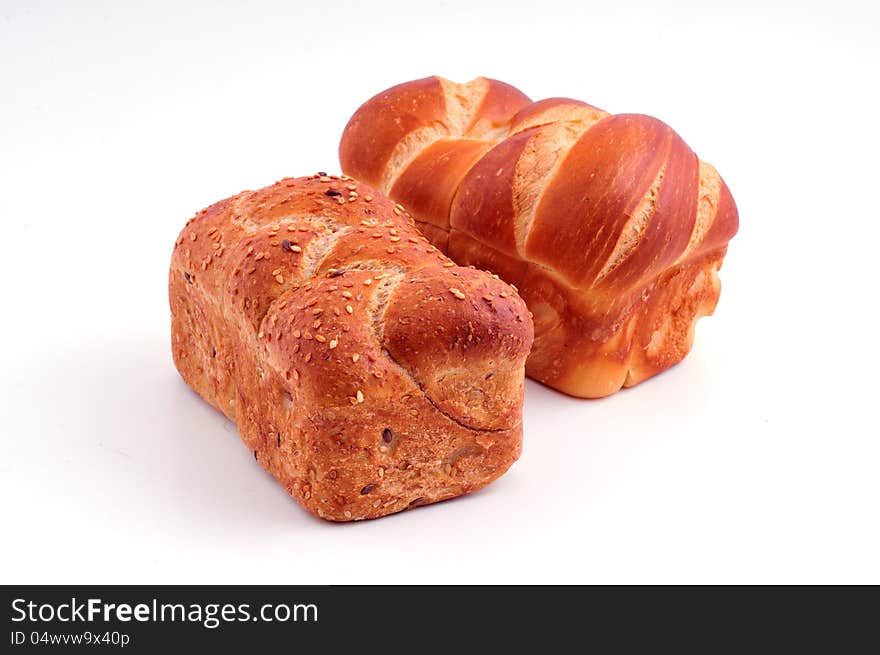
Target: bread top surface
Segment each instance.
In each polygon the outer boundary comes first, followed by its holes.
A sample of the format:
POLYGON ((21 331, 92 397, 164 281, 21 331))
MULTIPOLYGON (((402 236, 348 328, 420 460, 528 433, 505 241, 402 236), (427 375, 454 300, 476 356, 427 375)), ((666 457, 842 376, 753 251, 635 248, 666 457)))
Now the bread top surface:
POLYGON ((532 321, 523 301, 511 287, 487 272, 457 266, 420 235, 404 208, 360 182, 321 175, 284 180, 258 191, 247 191, 208 207, 189 221, 177 241, 170 274, 184 276, 188 283, 200 286, 238 328, 254 334, 269 366, 309 404, 327 411, 342 410, 375 390, 394 395, 405 389, 420 389, 443 414, 475 430, 503 430, 521 423, 522 368, 533 339, 532 321), (401 380, 400 384, 375 384, 384 375, 401 380), (474 395, 473 376, 480 376, 480 394, 474 395), (487 393, 495 383, 503 393, 487 393))
POLYGON ((738 229, 738 212, 729 190, 714 168, 700 160, 673 129, 653 117, 636 114, 613 115, 581 101, 557 97, 534 102, 508 85, 481 77, 463 85, 434 77, 401 84, 368 100, 352 117, 339 144, 343 170, 375 181, 379 188, 412 207, 418 219, 440 230, 458 230, 497 250, 544 267, 560 285, 610 296, 645 282, 674 264, 697 259, 726 244, 738 229), (382 142, 381 155, 369 152, 373 144, 382 142))

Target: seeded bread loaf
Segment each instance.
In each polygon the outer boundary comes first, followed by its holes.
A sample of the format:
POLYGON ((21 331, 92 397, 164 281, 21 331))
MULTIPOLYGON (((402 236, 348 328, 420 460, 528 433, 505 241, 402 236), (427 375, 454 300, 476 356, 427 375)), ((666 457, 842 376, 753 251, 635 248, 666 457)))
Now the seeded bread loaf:
POLYGON ((323 175, 284 180, 262 190, 245 192, 204 209, 188 222, 173 248, 169 286, 174 361, 183 378, 199 395, 237 423, 241 437, 254 456, 309 512, 333 522, 373 518, 468 493, 498 478, 517 458, 521 450, 524 364, 534 333, 526 306, 511 287, 484 271, 456 266, 420 235, 405 210, 370 188, 349 178, 323 175))
POLYGON ((577 397, 599 397, 638 383, 679 362, 691 348, 696 320, 713 312, 720 293, 719 271, 729 240, 738 228, 738 211, 726 185, 712 166, 699 160, 679 136, 663 122, 645 115, 613 115, 582 102, 557 97, 535 102, 510 85, 481 77, 464 85, 433 77, 400 84, 365 102, 350 119, 339 146, 343 171, 378 187, 411 210, 421 230, 457 263, 490 269, 517 287, 534 315, 535 342, 526 367, 527 375, 577 397))

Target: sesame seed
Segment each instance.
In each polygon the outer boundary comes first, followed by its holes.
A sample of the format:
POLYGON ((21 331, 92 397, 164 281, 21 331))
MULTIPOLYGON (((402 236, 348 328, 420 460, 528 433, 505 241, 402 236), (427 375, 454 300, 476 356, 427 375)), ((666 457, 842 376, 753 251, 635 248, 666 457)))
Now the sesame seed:
POLYGON ((324 183, 328 183, 331 181, 330 177, 329 177, 325 175, 321 175, 319 178, 320 182, 324 183))
POLYGON ((352 513, 348 510, 347 509, 344 513, 344 515, 346 518, 350 518, 352 517, 352 513))
POLYGON ((455 267, 456 265, 455 263, 450 261, 443 264, 444 267, 448 268, 455 267))
POLYGON ((398 236, 393 236, 388 239, 392 242, 396 242, 400 241, 400 237, 398 236))
POLYGON ((353 296, 351 292, 347 291, 343 291, 342 294, 343 297, 349 299, 353 298, 353 296))
POLYGON ((380 233, 374 233, 372 236, 372 238, 381 238, 383 235, 380 233))
POLYGON ((279 274, 275 276, 276 281, 280 284, 283 284, 284 280, 283 276, 279 274))
POLYGON ((336 348, 338 344, 338 340, 336 339, 332 339, 329 343, 329 347, 330 349, 334 349, 336 348))
POLYGON ((298 380, 300 376, 300 375, 297 369, 293 369, 292 374, 293 372, 293 378, 296 380, 298 380))
POLYGON ((321 343, 325 343, 327 341, 326 337, 320 334, 317 334, 314 339, 321 343))
POLYGON ((366 202, 371 202, 373 198, 371 195, 366 195, 365 194, 364 199, 366 202))
POLYGON ((454 287, 453 287, 448 290, 455 296, 455 297, 462 300, 466 297, 464 293, 458 289, 454 287))
POLYGON ((298 245, 291 245, 290 250, 293 252, 298 253, 302 252, 302 248, 298 245))
POLYGON ((507 298, 509 294, 506 292, 502 292, 498 295, 502 298, 507 298))
POLYGON ((196 241, 197 237, 197 234, 195 233, 191 233, 190 237, 191 239, 191 241, 196 241))
POLYGON ((368 278, 363 281, 363 283, 366 287, 367 286, 371 285, 373 280, 371 279, 373 278, 368 278))
MULTIPOLYGON (((354 202, 357 200, 357 196, 351 196, 347 199, 349 203, 354 202)), ((342 204, 341 202, 340 204, 342 204)))
POLYGON ((414 237, 410 237, 409 239, 408 237, 408 241, 412 243, 418 243, 419 241, 418 239, 414 237))
POLYGON ((287 231, 290 232, 295 232, 297 228, 296 227, 295 225, 291 224, 289 226, 288 224, 287 231))
POLYGON ((346 312, 350 314, 353 314, 353 307, 350 305, 346 305, 345 308, 346 312))
POLYGON ((281 273, 282 268, 276 268, 272 273, 273 276, 277 275, 280 273, 281 273))
POLYGON ((314 321, 313 325, 313 329, 319 329, 321 325, 321 319, 314 321))
POLYGON ((364 395, 361 390, 357 390, 356 397, 358 403, 363 403, 364 401, 364 395))
POLYGON ((312 353, 310 352, 306 354, 305 360, 307 363, 311 361, 312 355, 312 353))
POLYGON ((337 200, 338 204, 342 205, 345 204, 345 199, 341 196, 337 198, 337 200))
POLYGON ((266 254, 263 252, 259 252, 255 257, 255 261, 259 261, 264 258, 265 258, 266 254))
POLYGON ((380 467, 379 466, 377 473, 377 474, 379 478, 383 478, 384 476, 384 468, 380 467))
POLYGON ((518 289, 515 285, 511 284, 509 285, 514 291, 518 293, 518 289))
POLYGON ((401 215, 402 213, 402 212, 399 208, 395 207, 393 210, 393 212, 397 215, 401 215))
POLYGON ((299 339, 302 335, 301 336, 301 332, 298 328, 297 330, 294 330, 293 335, 295 338, 299 339))
POLYGON ((355 363, 359 360, 360 356, 358 353, 354 353, 352 356, 352 361, 355 363))
POLYGON ((357 186, 353 184, 348 184, 346 187, 347 189, 351 191, 355 191, 357 188, 357 186))
POLYGON ((347 398, 352 405, 357 404, 357 400, 356 397, 351 396, 347 398))
POLYGON ((491 303, 493 299, 489 296, 487 295, 483 295, 483 299, 491 303))

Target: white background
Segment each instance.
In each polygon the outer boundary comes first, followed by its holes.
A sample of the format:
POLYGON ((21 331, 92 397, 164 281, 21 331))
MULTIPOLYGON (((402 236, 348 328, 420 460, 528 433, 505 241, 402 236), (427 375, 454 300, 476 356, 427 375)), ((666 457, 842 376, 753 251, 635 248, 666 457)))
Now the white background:
POLYGON ((0 2, 0 216, 2 220, 0 378, 0 583, 683 582, 880 582, 877 278, 878 226, 878 78, 880 21, 876 2, 744 3, 713 9, 694 3, 408 2, 166 3, 0 2), (653 113, 675 127, 698 153, 722 172, 739 204, 741 224, 722 271, 724 289, 716 315, 700 322, 695 349, 684 363, 652 381, 602 401, 577 401, 530 382, 526 390, 524 455, 511 471, 491 487, 466 498, 370 522, 334 526, 309 517, 254 461, 231 425, 184 386, 170 359, 166 274, 173 242, 187 217, 212 201, 289 176, 337 170, 336 145, 346 120, 362 101, 392 84, 431 74, 463 81, 482 74, 514 83, 535 99, 559 94, 579 98, 609 110, 653 113))

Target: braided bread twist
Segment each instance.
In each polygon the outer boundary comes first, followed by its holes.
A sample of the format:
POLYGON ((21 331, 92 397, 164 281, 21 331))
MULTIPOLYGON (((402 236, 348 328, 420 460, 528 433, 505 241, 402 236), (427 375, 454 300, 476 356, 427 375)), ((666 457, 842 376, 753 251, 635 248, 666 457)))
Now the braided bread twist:
POLYGON ((720 293, 719 270, 729 241, 738 229, 738 215, 732 196, 715 169, 700 160, 669 126, 647 115, 613 115, 577 100, 555 98, 534 102, 512 86, 482 77, 464 85, 433 77, 405 83, 378 94, 359 108, 344 130, 339 149, 343 171, 376 186, 411 209, 422 231, 456 262, 492 270, 517 287, 534 315, 535 341, 525 369, 529 376, 577 397, 599 397, 638 383, 680 361, 691 348, 696 320, 713 312, 720 293))
POLYGON ((257 459, 308 511, 330 521, 372 518, 460 495, 486 485, 507 470, 520 454, 524 364, 532 339, 532 324, 525 305, 512 288, 486 272, 456 266, 420 235, 403 208, 351 178, 322 175, 284 180, 258 191, 244 192, 201 211, 186 224, 174 247, 169 282, 174 362, 187 384, 237 424, 242 438, 257 459))

